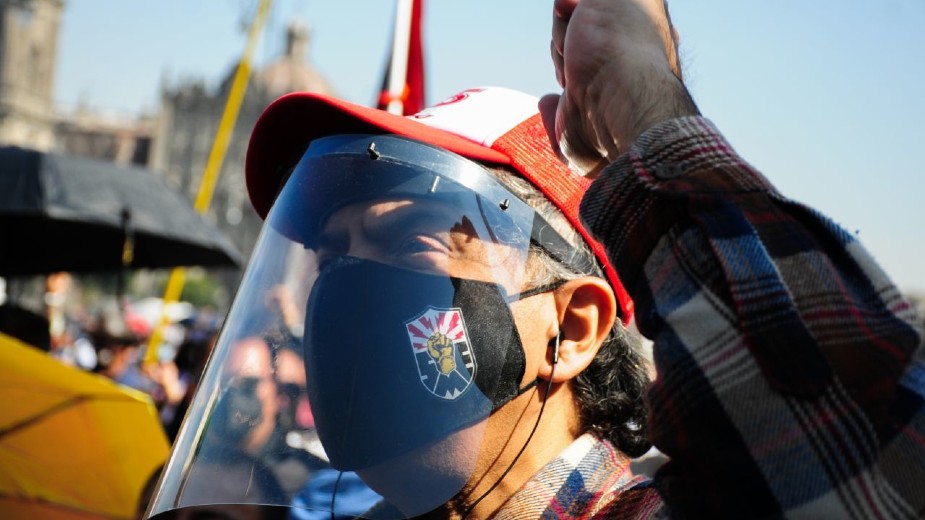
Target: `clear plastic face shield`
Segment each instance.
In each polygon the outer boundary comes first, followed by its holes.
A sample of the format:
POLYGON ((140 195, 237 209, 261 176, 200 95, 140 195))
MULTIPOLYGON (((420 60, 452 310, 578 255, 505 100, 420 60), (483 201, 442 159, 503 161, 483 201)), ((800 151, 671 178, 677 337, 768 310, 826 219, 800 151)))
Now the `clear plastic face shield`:
POLYGON ((531 209, 478 164, 443 150, 399 136, 341 135, 314 141, 283 187, 270 213, 148 513, 159 518, 195 518, 233 508, 256 518, 404 518, 430 512, 459 493, 477 475, 489 414, 535 384, 524 375, 525 358, 511 303, 544 289, 532 286, 528 258, 531 244, 542 246, 555 257, 568 258, 569 246, 531 209))

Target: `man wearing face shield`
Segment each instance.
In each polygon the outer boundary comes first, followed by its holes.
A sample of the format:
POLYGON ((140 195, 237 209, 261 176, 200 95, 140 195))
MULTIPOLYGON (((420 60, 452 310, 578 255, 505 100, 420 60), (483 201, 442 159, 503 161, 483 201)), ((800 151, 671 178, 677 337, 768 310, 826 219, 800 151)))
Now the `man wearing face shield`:
MULTIPOLYGON (((407 119, 315 94, 290 94, 269 106, 254 130, 246 163, 251 200, 267 222, 218 347, 240 335, 235 323, 259 309, 253 298, 284 279, 304 295, 304 356, 309 399, 325 458, 336 471, 356 471, 385 501, 360 516, 371 518, 438 518, 867 517, 918 518, 925 510, 923 446, 925 387, 914 312, 855 240, 817 213, 784 198, 742 159, 699 112, 681 82, 673 31, 661 0, 556 2, 552 51, 563 94, 538 100, 501 88, 473 88, 407 119), (631 318, 654 343, 657 376, 644 400, 646 367, 624 331, 631 318), (643 453, 651 441, 671 458, 651 482, 630 473, 629 457, 643 453), (574 169, 559 163, 554 150, 562 152, 574 169)), ((196 501, 188 479, 200 460, 217 389, 197 396, 199 415, 188 418, 151 511, 158 514, 196 501)), ((336 482, 326 511, 339 513, 336 482)), ((224 364, 220 350, 211 365, 224 364)))

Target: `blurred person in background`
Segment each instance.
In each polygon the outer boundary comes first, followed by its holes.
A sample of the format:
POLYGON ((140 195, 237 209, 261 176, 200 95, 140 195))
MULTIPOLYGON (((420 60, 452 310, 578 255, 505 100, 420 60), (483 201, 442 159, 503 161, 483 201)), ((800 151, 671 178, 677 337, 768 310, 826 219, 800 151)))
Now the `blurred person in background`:
POLYGON ((91 372, 96 369, 98 362, 97 350, 90 338, 83 330, 80 324, 65 316, 63 329, 56 332, 51 337, 51 355, 65 363, 91 372))
POLYGON ((51 352, 51 339, 49 329, 49 322, 45 316, 14 304, 7 302, 0 306, 0 332, 11 336, 33 347, 46 352, 51 352))
POLYGON ((176 365, 172 360, 158 360, 152 363, 145 363, 144 357, 145 345, 145 336, 137 334, 124 325, 115 325, 110 317, 95 335, 94 340, 98 347, 98 362, 97 371, 118 383, 148 394, 159 411, 178 405, 182 401, 184 390, 176 365))
POLYGON ((295 506, 290 515, 294 520, 327 520, 333 517, 325 511, 323 501, 328 500, 333 489, 337 488, 339 507, 335 519, 353 518, 374 506, 382 498, 366 485, 355 472, 342 472, 332 469, 318 437, 307 396, 305 366, 301 353, 284 347, 276 354, 276 377, 280 398, 280 408, 276 429, 265 450, 268 462, 295 506))
POLYGON ((218 335, 220 323, 207 313, 198 312, 194 317, 181 322, 185 330, 183 339, 178 348, 174 360, 179 373, 179 380, 185 389, 183 397, 176 407, 171 418, 165 424, 165 429, 169 439, 172 443, 178 434, 181 425, 200 380, 207 361, 211 353, 218 335))
POLYGON ((98 363, 96 347, 83 329, 83 325, 79 320, 80 316, 73 316, 74 307, 73 296, 74 281, 71 275, 65 272, 49 274, 45 279, 45 288, 44 301, 50 336, 50 354, 64 363, 85 370, 91 371, 95 369, 98 363))
POLYGON ((263 451, 267 460, 287 494, 291 496, 300 489, 312 471, 322 465, 306 448, 312 437, 314 424, 307 398, 304 362, 297 352, 289 348, 281 348, 275 352, 275 369, 274 374, 278 399, 278 410, 275 427, 263 451))
POLYGON ((273 358, 269 345, 261 337, 251 336, 236 340, 228 352, 218 382, 218 392, 214 394, 215 408, 208 433, 209 440, 202 445, 198 458, 188 470, 196 477, 184 491, 185 500, 192 500, 187 505, 221 503, 232 495, 248 504, 275 503, 289 499, 262 453, 273 433, 279 408, 276 384, 274 379, 273 358))

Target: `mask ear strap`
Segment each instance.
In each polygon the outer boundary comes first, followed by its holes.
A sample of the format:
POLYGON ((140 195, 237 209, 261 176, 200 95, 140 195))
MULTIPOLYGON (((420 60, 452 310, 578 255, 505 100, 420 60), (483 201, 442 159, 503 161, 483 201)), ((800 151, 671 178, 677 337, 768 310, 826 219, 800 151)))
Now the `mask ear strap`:
POLYGON ((560 287, 569 281, 561 279, 550 283, 538 286, 528 290, 512 295, 506 296, 505 299, 507 303, 512 303, 539 294, 552 291, 560 287))
MULTIPOLYGON (((533 380, 519 389, 516 394, 512 399, 518 397, 523 394, 537 386, 539 380, 538 378, 533 380)), ((498 408, 493 408, 496 409, 498 408)))
MULTIPOLYGON (((538 294, 554 290, 563 285, 568 280, 559 280, 555 282, 534 288, 519 294, 514 301, 532 296, 538 294)), ((552 363, 553 365, 553 374, 559 359, 559 351, 561 335, 561 331, 556 335, 554 345, 552 345, 553 351, 552 363)), ((517 393, 514 397, 518 397, 533 388, 539 383, 538 377, 519 389, 517 393)), ((548 395, 548 386, 547 393, 548 395)), ((550 382, 551 385, 551 377, 550 382)))
MULTIPOLYGON (((479 497, 465 512, 462 518, 466 520, 477 505, 497 487, 511 470, 517 461, 524 452, 537 430, 549 397, 556 366, 558 361, 559 347, 561 332, 556 335, 553 354, 553 364, 550 373, 549 380, 546 385, 546 389, 540 409, 535 423, 526 441, 506 469, 490 488, 479 497)), ((519 391, 518 395, 537 384, 538 378, 519 391)))
MULTIPOLYGON (((560 331, 555 338, 555 343, 551 346, 553 350, 552 364, 555 366, 558 362, 559 358, 559 350, 561 335, 560 331)), ((514 397, 517 397, 537 386, 540 380, 536 378, 519 389, 517 393, 514 397)), ((551 373, 551 375, 554 374, 554 366, 551 373)))

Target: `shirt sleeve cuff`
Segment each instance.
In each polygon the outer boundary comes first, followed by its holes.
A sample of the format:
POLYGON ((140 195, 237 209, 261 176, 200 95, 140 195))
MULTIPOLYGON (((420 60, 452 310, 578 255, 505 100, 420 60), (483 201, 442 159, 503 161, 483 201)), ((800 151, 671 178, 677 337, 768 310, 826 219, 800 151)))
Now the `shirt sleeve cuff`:
POLYGON ((634 285, 638 282, 642 266, 655 245, 674 225, 687 217, 687 201, 693 197, 706 198, 733 198, 746 194, 765 194, 775 198, 779 197, 772 185, 756 170, 743 161, 709 120, 697 115, 664 121, 641 134, 628 152, 604 169, 585 194, 580 207, 582 221, 595 238, 606 245, 609 257, 626 288, 632 296, 634 285))

